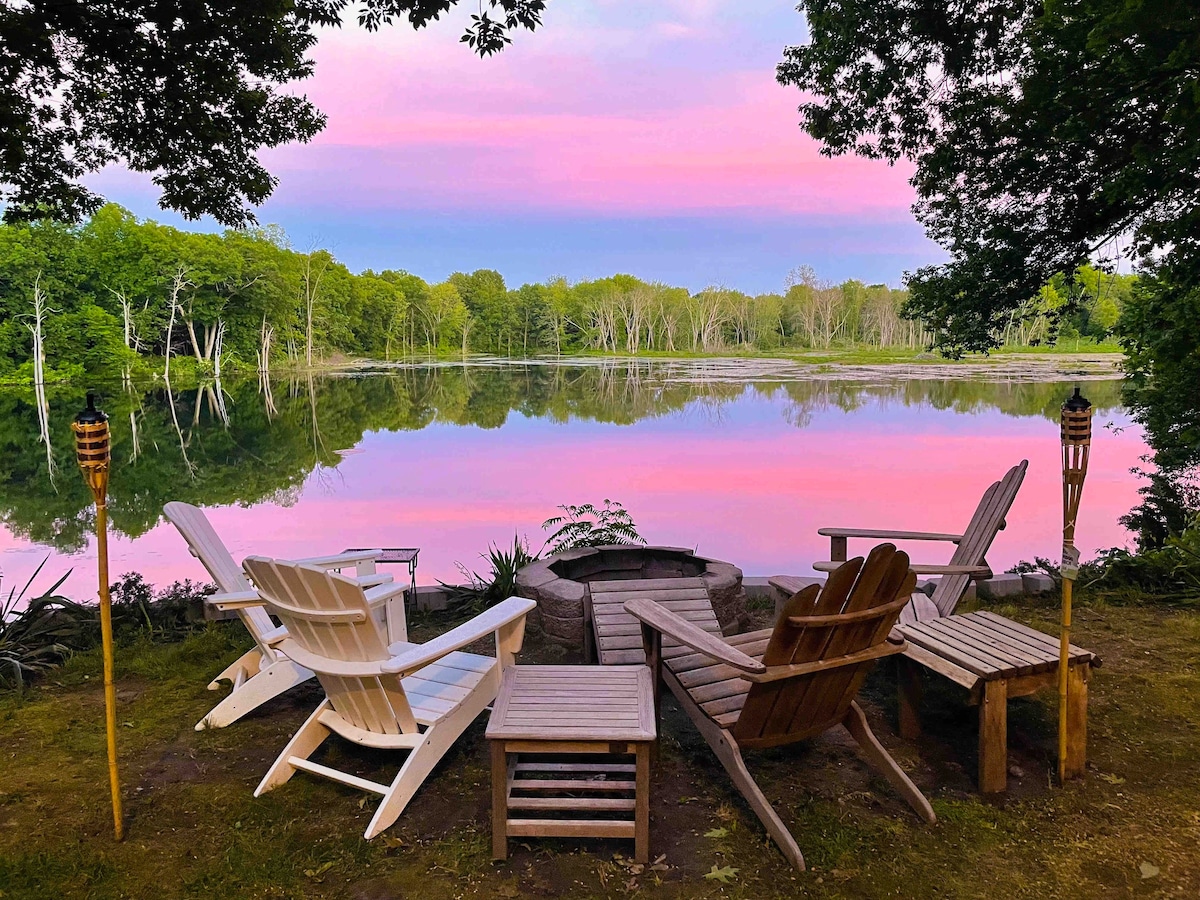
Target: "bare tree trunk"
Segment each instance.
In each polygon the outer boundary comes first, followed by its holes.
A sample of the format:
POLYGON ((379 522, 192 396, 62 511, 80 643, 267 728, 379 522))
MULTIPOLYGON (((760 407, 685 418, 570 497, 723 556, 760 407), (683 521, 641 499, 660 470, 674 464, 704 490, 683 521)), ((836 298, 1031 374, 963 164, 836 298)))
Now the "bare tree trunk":
POLYGON ((33 337, 33 381, 35 385, 44 385, 45 375, 44 324, 49 312, 54 311, 49 309, 46 296, 40 285, 41 272, 35 278, 33 290, 33 307, 32 322, 25 323, 33 337))
POLYGON ((225 333, 226 333, 226 325, 222 319, 218 319, 213 331, 212 349, 214 353, 213 359, 214 363, 214 375, 218 380, 221 375, 221 355, 225 333))
POLYGON ((306 256, 303 277, 303 284, 305 304, 306 328, 305 352, 306 366, 312 368, 312 362, 314 330, 314 308, 321 281, 328 265, 328 259, 324 260, 319 269, 314 271, 313 261, 314 251, 310 251, 306 256))
MULTIPOLYGON (((180 263, 173 276, 169 296, 170 313, 166 336, 164 374, 164 380, 169 381, 169 374, 173 332, 176 316, 180 309, 179 296, 184 289, 192 284, 187 278, 187 268, 180 263)), ((182 447, 182 438, 180 434, 181 445, 182 447)), ((174 410, 172 405, 172 414, 174 410)), ((176 427, 178 432, 178 423, 176 427)))

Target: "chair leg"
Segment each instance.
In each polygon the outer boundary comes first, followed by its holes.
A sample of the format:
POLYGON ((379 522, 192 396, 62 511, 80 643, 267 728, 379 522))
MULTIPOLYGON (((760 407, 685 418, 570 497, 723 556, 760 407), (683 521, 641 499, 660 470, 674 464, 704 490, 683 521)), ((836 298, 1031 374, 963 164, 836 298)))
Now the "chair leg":
POLYGON ((902 657, 897 657, 898 707, 899 733, 905 740, 917 740, 921 735, 920 708, 923 685, 921 667, 917 664, 902 657))
POLYGON ((314 673, 285 658, 281 657, 245 681, 208 713, 194 728, 198 731, 213 728, 222 728, 234 722, 276 696, 313 677, 314 673))
POLYGON ((880 743, 870 728, 862 710, 855 700, 851 704, 843 721, 844 725, 859 745, 868 761, 875 769, 885 776, 921 818, 930 824, 936 823, 936 817, 929 802, 880 743))
POLYGON ((288 781, 296 770, 289 760, 295 756, 305 760, 316 750, 331 733, 329 729, 319 721, 320 716, 329 708, 329 699, 324 699, 291 739, 265 775, 254 792, 255 798, 288 781))
POLYGON ((213 679, 206 687, 211 691, 220 690, 222 682, 237 683, 238 679, 247 680, 258 673, 262 659, 262 651, 256 647, 245 653, 213 679))
POLYGON ((1007 680, 1000 679, 985 682, 979 712, 978 756, 979 760, 979 789, 982 794, 998 793, 1006 790, 1007 764, 1007 680))
POLYGON ((465 699, 460 706, 438 720, 425 731, 423 742, 411 751, 381 802, 366 830, 364 837, 369 840, 388 828, 399 816, 440 760, 471 723, 495 698, 495 691, 477 690, 465 699))
POLYGON ((798 870, 804 871, 806 867, 802 853, 790 832, 765 797, 749 772, 736 742, 723 729, 707 740, 733 782, 775 842, 786 859, 798 870))

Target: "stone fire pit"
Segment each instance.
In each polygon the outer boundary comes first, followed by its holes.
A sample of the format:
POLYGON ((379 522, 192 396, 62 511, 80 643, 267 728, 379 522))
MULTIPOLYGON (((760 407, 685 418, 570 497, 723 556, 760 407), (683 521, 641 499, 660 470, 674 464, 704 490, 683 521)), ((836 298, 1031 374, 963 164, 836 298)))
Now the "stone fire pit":
POLYGON ((590 582, 598 581, 700 577, 704 580, 718 620, 725 633, 733 633, 745 608, 745 596, 742 586, 743 571, 729 563, 697 556, 685 548, 631 545, 616 545, 565 551, 528 565, 517 572, 516 581, 519 595, 536 601, 539 607, 529 615, 534 624, 540 625, 547 638, 557 643, 581 650, 591 643, 586 616, 590 582))

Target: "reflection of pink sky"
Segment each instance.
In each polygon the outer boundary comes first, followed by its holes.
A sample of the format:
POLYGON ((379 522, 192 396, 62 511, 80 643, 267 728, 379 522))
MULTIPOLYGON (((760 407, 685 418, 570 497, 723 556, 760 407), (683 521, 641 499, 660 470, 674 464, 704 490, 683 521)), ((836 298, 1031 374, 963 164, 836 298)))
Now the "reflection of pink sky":
MULTIPOLYGON (((984 487, 1021 458, 1031 460, 1026 482, 988 560, 997 571, 1036 555, 1058 558, 1061 539, 1061 497, 1057 425, 1042 418, 1010 418, 994 412, 965 416, 923 409, 883 428, 867 414, 820 413, 806 430, 776 420, 749 428, 668 420, 621 427, 576 423, 564 427, 514 418, 503 428, 486 431, 435 426, 419 432, 371 434, 322 486, 312 479, 294 507, 218 508, 208 514, 238 560, 250 553, 294 557, 378 544, 422 546, 419 581, 455 580, 457 560, 482 569, 478 553, 491 542, 505 544, 515 531, 528 535, 536 550, 541 541, 540 523, 559 503, 618 498, 632 511, 642 532, 651 542, 691 547, 742 566, 747 574, 810 573, 811 561, 826 557, 828 546, 815 529, 830 524, 955 532, 965 525, 984 487)), ((1127 471, 1146 450, 1135 428, 1116 434, 1098 428, 1077 538, 1084 555, 1127 541, 1117 519, 1135 504, 1138 481, 1127 471)), ((172 528, 163 524, 136 541, 112 540, 113 572, 137 569, 157 584, 205 575, 172 528)), ((47 551, 17 543, 0 529, 0 559, 9 580, 24 580, 47 551)), ((90 589, 94 563, 90 554, 53 558, 43 579, 75 566, 68 593, 83 597, 90 589)), ((933 544, 909 548, 923 561, 944 561, 949 552, 933 544)))

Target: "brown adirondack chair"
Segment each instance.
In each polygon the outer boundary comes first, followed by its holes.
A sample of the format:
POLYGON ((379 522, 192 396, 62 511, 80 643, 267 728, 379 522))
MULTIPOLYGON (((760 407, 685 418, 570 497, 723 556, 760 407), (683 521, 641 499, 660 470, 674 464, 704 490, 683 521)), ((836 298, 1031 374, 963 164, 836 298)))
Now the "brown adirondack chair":
POLYGON ((889 544, 880 544, 865 561, 860 557, 844 563, 831 574, 825 586, 814 585, 796 594, 787 603, 773 628, 723 639, 705 631, 647 598, 629 600, 624 608, 641 621, 648 662, 663 682, 669 687, 787 859, 801 871, 805 866, 799 847, 750 774, 743 759, 742 750, 781 746, 814 737, 839 724, 844 726, 859 745, 868 762, 886 777, 925 822, 936 821, 930 804, 876 739, 855 699, 867 672, 878 658, 902 652, 906 644, 888 638, 916 583, 906 554, 889 544), (664 637, 678 646, 663 647, 664 637))
MULTIPOLYGON (((831 538, 831 561, 813 563, 814 570, 831 572, 846 560, 848 538, 866 538, 880 540, 946 541, 957 546, 948 564, 911 563, 910 568, 918 575, 941 575, 931 597, 917 591, 901 615, 900 624, 911 624, 951 615, 966 592, 971 580, 990 578, 993 574, 985 558, 998 532, 1006 527, 1006 518, 1025 476, 1029 461, 1023 460, 985 491, 968 525, 962 534, 847 528, 820 528, 817 533, 831 538)), ((801 580, 787 575, 770 579, 770 584, 791 595, 801 588, 801 580)))

